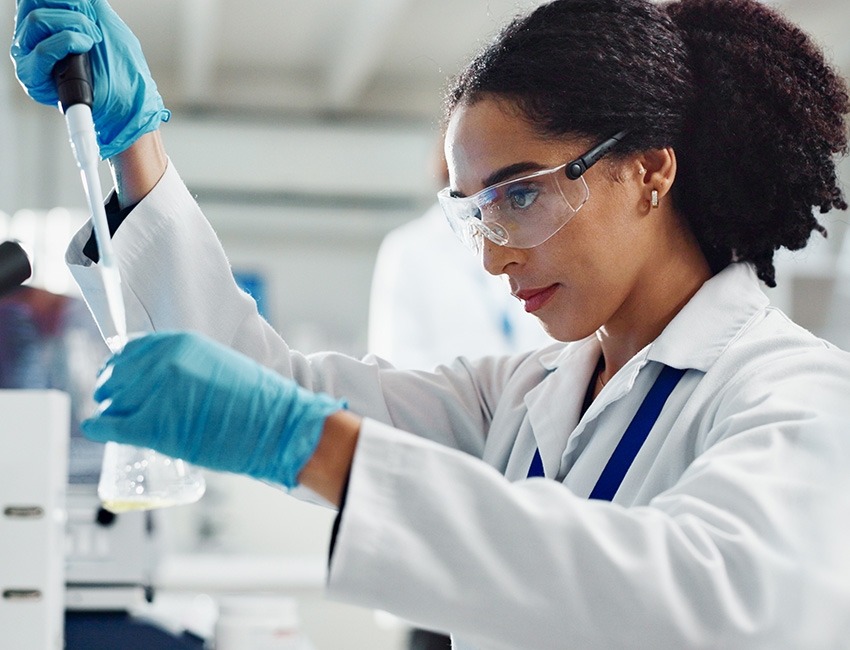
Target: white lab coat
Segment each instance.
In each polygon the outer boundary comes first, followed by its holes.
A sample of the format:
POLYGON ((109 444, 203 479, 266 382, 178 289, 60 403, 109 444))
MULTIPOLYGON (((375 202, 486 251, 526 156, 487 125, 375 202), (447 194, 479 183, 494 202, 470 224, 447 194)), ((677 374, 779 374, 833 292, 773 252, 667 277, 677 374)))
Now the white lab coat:
MULTIPOLYGON (((581 402, 600 350, 595 338, 519 356, 459 359, 433 373, 399 371, 372 357, 362 361, 331 353, 304 356, 289 349, 234 284, 221 245, 172 167, 118 230, 114 240, 126 287, 131 330, 186 328, 200 330, 311 388, 349 399, 351 411, 365 415, 329 574, 329 596, 364 606, 384 609, 426 627, 452 631, 459 648, 766 648, 850 648, 850 555, 846 552, 850 527, 850 361, 848 355, 807 333, 770 306, 748 265, 734 264, 706 283, 657 339, 620 369, 580 419, 581 402), (687 369, 611 504, 586 498, 662 363, 687 369), (535 448, 539 446, 547 478, 524 480, 535 448)), ((97 279, 81 250, 91 228, 86 226, 71 244, 67 258, 96 315, 104 319, 105 310, 97 279)))
POLYGON ((464 247, 451 230, 439 204, 434 204, 425 214, 391 231, 381 243, 374 269, 369 312, 369 352, 388 360, 398 367, 429 370, 458 356, 477 357, 487 355, 513 354, 538 348, 553 342, 535 317, 525 312, 521 302, 512 296, 505 278, 491 275, 484 270, 481 260, 464 247))

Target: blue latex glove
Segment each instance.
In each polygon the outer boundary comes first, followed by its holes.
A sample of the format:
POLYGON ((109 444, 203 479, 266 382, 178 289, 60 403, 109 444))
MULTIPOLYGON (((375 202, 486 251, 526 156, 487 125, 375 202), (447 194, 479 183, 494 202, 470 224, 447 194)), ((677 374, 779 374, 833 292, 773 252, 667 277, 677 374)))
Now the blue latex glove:
POLYGON ((212 469, 239 473, 293 487, 300 471, 315 451, 326 418, 346 405, 323 394, 312 393, 233 350, 198 334, 190 333, 155 333, 128 342, 124 350, 109 359, 101 372, 94 398, 102 404, 99 413, 82 423, 83 433, 90 439, 103 442, 109 440, 153 449, 212 469))
POLYGON ((170 113, 164 106, 136 38, 105 0, 18 0, 12 55, 18 80, 31 97, 40 103, 56 105, 59 99, 51 74, 54 64, 69 54, 89 53, 93 76, 94 104, 92 110, 101 156, 104 160, 126 149, 142 135, 158 128, 161 122, 169 120, 170 113))

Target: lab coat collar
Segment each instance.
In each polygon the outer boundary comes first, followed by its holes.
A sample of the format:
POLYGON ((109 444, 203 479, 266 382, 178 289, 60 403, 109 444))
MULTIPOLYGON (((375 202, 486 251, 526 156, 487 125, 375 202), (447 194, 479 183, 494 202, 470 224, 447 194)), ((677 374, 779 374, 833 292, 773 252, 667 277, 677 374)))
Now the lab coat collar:
POLYGON ((692 368, 706 372, 729 344, 754 317, 768 306, 769 300, 761 289, 754 268, 748 263, 733 263, 707 281, 702 286, 649 347, 647 361, 655 361, 677 368, 692 368))
MULTIPOLYGON (((706 372, 730 342, 753 317, 767 307, 769 300, 761 289, 754 270, 749 263, 733 263, 708 280, 703 285, 653 342, 637 355, 645 357, 646 361, 655 361, 678 368, 691 368, 706 372)), ((573 359, 578 349, 585 349, 596 340, 595 334, 587 338, 543 354, 539 360, 544 368, 551 371, 573 359)))

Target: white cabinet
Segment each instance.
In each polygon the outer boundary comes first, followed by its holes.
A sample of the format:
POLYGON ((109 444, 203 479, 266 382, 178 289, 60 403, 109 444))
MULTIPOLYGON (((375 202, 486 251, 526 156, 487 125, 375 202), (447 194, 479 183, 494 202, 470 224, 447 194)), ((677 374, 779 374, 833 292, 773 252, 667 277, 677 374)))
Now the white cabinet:
POLYGON ((3 647, 19 650, 58 650, 64 646, 64 545, 65 491, 67 482, 70 400, 67 394, 51 390, 2 390, 0 394, 0 537, 0 629, 3 635, 3 647))

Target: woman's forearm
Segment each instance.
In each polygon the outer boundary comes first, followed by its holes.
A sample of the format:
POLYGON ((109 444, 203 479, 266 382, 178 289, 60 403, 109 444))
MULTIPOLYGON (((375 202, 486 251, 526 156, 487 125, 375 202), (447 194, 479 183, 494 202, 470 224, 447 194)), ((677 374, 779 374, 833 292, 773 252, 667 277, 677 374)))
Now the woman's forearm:
POLYGON ((361 418, 347 411, 338 411, 327 418, 319 443, 313 455, 301 471, 298 477, 299 482, 337 506, 340 504, 342 494, 352 463, 361 423, 361 418))
POLYGON ((145 197, 159 181, 167 168, 167 158, 164 146, 158 130, 143 135, 130 147, 109 160, 120 207, 124 208, 135 204, 145 197))

